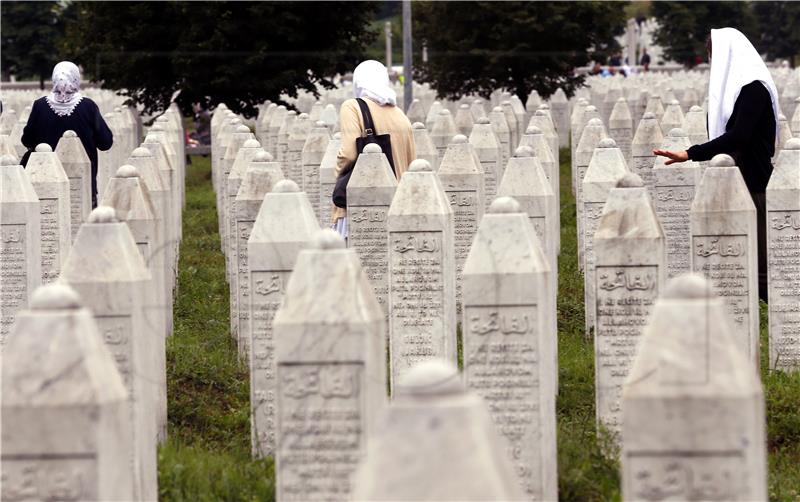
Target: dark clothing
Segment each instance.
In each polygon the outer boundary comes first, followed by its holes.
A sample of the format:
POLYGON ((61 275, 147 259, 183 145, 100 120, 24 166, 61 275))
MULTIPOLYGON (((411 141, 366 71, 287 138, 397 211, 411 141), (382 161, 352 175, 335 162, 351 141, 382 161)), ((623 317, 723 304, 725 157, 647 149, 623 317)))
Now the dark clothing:
POLYGON ((721 153, 729 154, 734 158, 751 193, 764 193, 773 169, 771 159, 775 152, 776 122, 769 92, 761 82, 753 81, 743 87, 735 103, 731 116, 726 125, 726 132, 717 138, 703 144, 690 147, 687 152, 690 160, 699 161, 706 161, 721 153))
POLYGON ((58 142, 66 130, 73 130, 80 139, 91 162, 92 180, 92 193, 93 207, 96 207, 97 187, 96 181, 98 166, 98 149, 105 151, 111 148, 113 141, 113 135, 102 116, 98 107, 91 99, 84 97, 69 116, 59 116, 50 108, 44 96, 34 101, 30 114, 21 139, 23 145, 28 148, 21 162, 23 166, 27 164, 28 158, 38 144, 47 143, 55 150, 58 142))
POLYGON ((651 60, 650 55, 648 54, 644 54, 641 56, 640 63, 642 66, 646 66, 650 64, 651 60))
POLYGON ((754 203, 756 209, 757 223, 757 242, 758 264, 758 288, 759 298, 768 304, 768 282, 766 233, 767 233, 766 223, 767 219, 766 210, 766 193, 751 193, 751 197, 754 203))

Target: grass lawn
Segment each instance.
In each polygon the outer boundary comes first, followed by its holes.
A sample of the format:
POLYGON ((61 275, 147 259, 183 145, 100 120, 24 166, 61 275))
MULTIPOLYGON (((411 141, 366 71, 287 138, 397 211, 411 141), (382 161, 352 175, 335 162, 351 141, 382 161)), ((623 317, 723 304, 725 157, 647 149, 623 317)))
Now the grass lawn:
MULTIPOLYGON (((214 195, 211 187, 209 158, 195 157, 187 169, 186 207, 175 313, 175 334, 167 343, 169 418, 169 440, 159 449, 159 486, 161 499, 167 501, 270 501, 274 499, 274 473, 271 460, 255 461, 250 458, 249 401, 247 367, 238 360, 235 343, 229 334, 229 298, 218 234, 214 195)), ((601 453, 604 442, 595 432, 593 346, 583 335, 583 280, 577 269, 575 206, 569 183, 570 169, 569 149, 561 150, 561 238, 562 250, 559 262, 558 328, 559 332, 558 461, 560 499, 572 501, 620 500, 618 464, 605 458, 601 453)), ((769 372, 762 357, 762 375, 766 389, 771 500, 800 502, 800 373, 793 375, 769 372)), ((762 304, 762 354, 766 355, 766 312, 762 304)))

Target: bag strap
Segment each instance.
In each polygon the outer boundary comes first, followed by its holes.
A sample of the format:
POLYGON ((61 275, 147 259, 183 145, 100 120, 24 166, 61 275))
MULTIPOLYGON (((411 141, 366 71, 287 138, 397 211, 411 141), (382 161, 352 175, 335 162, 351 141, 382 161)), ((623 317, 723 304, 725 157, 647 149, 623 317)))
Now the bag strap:
POLYGON ((356 98, 360 108, 364 121, 365 128, 365 132, 366 136, 372 136, 376 134, 374 123, 372 118, 371 113, 367 104, 362 98, 356 98))

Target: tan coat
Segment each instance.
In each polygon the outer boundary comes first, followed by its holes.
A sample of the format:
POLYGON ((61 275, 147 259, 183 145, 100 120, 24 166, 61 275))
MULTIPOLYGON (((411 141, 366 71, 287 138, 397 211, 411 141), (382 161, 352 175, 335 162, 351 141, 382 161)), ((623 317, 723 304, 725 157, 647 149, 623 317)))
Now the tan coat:
MULTIPOLYGON (((411 123, 404 113, 399 107, 388 105, 382 106, 369 99, 364 99, 368 106, 376 129, 376 134, 390 134, 391 140, 393 161, 398 181, 409 165, 416 157, 416 152, 411 123)), ((341 146, 337 156, 336 175, 352 164, 357 160, 356 138, 364 135, 364 124, 360 109, 355 99, 348 99, 341 105, 340 116, 341 146)), ((332 213, 332 224, 339 218, 346 216, 346 210, 334 206, 332 213)))

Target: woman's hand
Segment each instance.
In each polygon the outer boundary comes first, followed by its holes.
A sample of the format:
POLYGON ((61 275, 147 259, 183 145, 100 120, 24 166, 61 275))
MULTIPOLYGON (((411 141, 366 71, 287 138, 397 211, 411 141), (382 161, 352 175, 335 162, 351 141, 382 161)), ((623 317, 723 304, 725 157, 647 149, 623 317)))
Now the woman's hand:
POLYGON ((656 149, 657 150, 653 150, 653 154, 659 156, 663 156, 668 158, 671 160, 666 161, 664 165, 669 165, 675 163, 679 163, 684 162, 689 160, 687 151, 672 151, 656 149))

